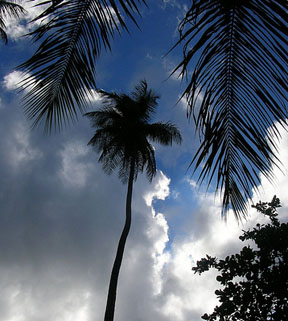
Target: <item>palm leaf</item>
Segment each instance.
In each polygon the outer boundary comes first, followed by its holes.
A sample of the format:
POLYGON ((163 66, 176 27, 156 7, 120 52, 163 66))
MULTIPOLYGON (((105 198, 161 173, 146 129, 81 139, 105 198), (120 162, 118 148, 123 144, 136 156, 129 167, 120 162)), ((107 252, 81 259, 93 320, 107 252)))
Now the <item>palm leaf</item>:
POLYGON ((36 41, 42 41, 36 53, 18 68, 28 73, 21 85, 29 90, 24 98, 26 115, 34 121, 34 126, 41 122, 45 122, 45 129, 49 131, 54 127, 59 129, 69 121, 77 118, 77 110, 84 111, 91 88, 97 88, 94 77, 96 60, 99 56, 103 47, 107 50, 111 49, 110 43, 116 32, 120 33, 120 28, 128 30, 123 17, 123 13, 135 22, 134 14, 139 13, 137 5, 145 0, 116 1, 112 0, 69 0, 65 1, 42 1, 39 5, 51 4, 34 20, 42 21, 41 25, 29 35, 36 41))
POLYGON ((246 200, 252 196, 252 191, 260 182, 260 172, 271 180, 273 176, 271 170, 272 164, 279 166, 279 161, 273 151, 277 145, 277 140, 280 136, 276 126, 276 121, 285 126, 287 117, 287 64, 288 4, 287 0, 267 1, 247 0, 243 1, 207 0, 194 0, 184 19, 179 25, 180 39, 174 47, 183 44, 183 59, 173 72, 180 70, 180 75, 188 80, 188 84, 183 94, 189 103, 188 116, 193 117, 201 139, 201 143, 190 165, 195 165, 195 169, 199 174, 198 180, 201 184, 206 179, 209 185, 216 181, 216 191, 220 190, 223 194, 223 215, 231 206, 237 218, 247 213, 246 200))
POLYGON ((148 124, 145 128, 146 134, 147 132, 147 137, 153 141, 157 142, 163 145, 172 145, 173 142, 176 142, 177 144, 181 144, 182 140, 182 138, 178 130, 175 126, 175 125, 169 122, 165 123, 158 123, 148 124))
POLYGON ((8 42, 8 38, 7 35, 5 31, 6 27, 5 21, 5 17, 9 17, 20 18, 20 16, 26 13, 26 11, 23 7, 12 0, 10 1, 4 1, 0 0, 0 37, 5 44, 9 43, 8 42))

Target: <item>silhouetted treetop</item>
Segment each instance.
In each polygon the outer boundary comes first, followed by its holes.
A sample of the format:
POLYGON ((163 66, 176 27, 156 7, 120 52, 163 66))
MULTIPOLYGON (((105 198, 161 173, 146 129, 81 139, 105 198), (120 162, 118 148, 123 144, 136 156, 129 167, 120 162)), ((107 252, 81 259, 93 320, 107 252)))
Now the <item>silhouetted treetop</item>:
POLYGON ((270 203, 264 203, 260 202, 255 206, 257 210, 270 217, 271 223, 267 224, 258 224, 251 230, 246 231, 239 237, 242 242, 251 240, 255 243, 256 249, 252 248, 248 245, 243 247, 240 253, 228 256, 224 259, 219 259, 208 256, 202 258, 192 270, 200 274, 212 268, 218 269, 219 274, 216 279, 222 285, 221 289, 215 291, 220 303, 209 316, 206 312, 201 319, 212 321, 237 321, 241 320, 250 321, 264 320, 279 321, 288 320, 288 223, 280 223, 277 217, 277 208, 280 207, 280 201, 275 195, 270 203))

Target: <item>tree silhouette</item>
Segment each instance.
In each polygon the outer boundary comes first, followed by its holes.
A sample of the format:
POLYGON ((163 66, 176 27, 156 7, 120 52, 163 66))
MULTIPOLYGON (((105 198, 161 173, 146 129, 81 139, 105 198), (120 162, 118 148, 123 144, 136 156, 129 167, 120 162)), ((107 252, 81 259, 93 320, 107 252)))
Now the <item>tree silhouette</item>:
POLYGON ((9 43, 8 42, 8 38, 7 35, 5 31, 6 27, 5 20, 5 16, 11 17, 18 18, 27 11, 20 5, 15 2, 17 1, 6 1, 0 0, 0 37, 5 44, 9 43))
POLYGON ((150 182, 156 173, 156 164, 155 160, 154 149, 150 142, 151 141, 157 142, 164 145, 172 145, 172 142, 181 143, 181 136, 177 128, 172 123, 149 123, 156 109, 158 96, 152 90, 148 90, 146 81, 142 81, 136 88, 131 96, 123 94, 110 93, 103 91, 99 92, 103 100, 104 107, 98 111, 90 112, 86 114, 91 120, 96 130, 94 135, 88 144, 96 148, 96 151, 100 153, 99 162, 103 163, 103 168, 106 173, 111 174, 117 167, 119 170, 119 177, 123 183, 128 183, 126 203, 126 218, 124 227, 118 245, 116 257, 114 262, 110 280, 105 316, 105 321, 112 321, 114 318, 114 314, 116 298, 117 284, 126 241, 131 225, 131 210, 133 183, 137 178, 137 173, 145 171, 150 182))
POLYGON ((257 245, 255 250, 248 245, 243 247, 239 254, 231 255, 221 260, 208 256, 197 262, 197 266, 192 269, 196 272, 200 274, 212 268, 216 268, 221 274, 216 277, 217 281, 221 283, 222 289, 214 291, 221 304, 215 307, 214 312, 209 315, 206 312, 201 319, 212 321, 220 320, 223 321, 236 321, 240 320, 251 321, 259 320, 283 321, 288 319, 288 276, 287 272, 288 266, 288 223, 280 223, 277 217, 277 208, 281 205, 279 200, 275 195, 270 203, 259 203, 255 206, 257 210, 270 217, 271 223, 263 225, 257 224, 255 228, 250 231, 246 231, 239 237, 241 241, 251 240, 257 245))

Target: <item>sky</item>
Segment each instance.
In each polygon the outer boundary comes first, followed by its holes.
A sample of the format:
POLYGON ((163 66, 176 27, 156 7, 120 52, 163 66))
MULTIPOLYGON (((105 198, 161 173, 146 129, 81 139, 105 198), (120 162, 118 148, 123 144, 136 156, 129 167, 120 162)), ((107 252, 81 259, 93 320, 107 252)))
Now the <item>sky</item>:
MULTIPOLYGON (((15 71, 15 67, 31 55, 35 49, 30 40, 21 36, 32 27, 26 24, 26 19, 19 22, 7 20, 9 45, 0 44, 0 170, 0 321, 98 321, 103 320, 109 278, 118 242, 124 222, 126 187, 119 181, 117 173, 107 176, 98 162, 97 154, 86 144, 94 133, 88 120, 80 114, 77 122, 60 132, 44 136, 40 130, 30 130, 31 123, 24 116, 21 98, 23 93, 16 89, 22 74, 15 71)), ((214 270, 197 276, 191 270, 196 261, 207 254, 222 257, 236 252, 244 245, 237 239, 243 229, 252 228, 256 222, 268 222, 251 208, 248 219, 239 224, 230 212, 226 222, 221 218, 221 207, 218 198, 212 193, 198 187, 191 170, 186 171, 198 144, 192 122, 187 121, 185 101, 177 103, 184 85, 176 76, 168 77, 171 71, 181 59, 181 49, 165 55, 177 39, 177 25, 186 10, 185 1, 154 1, 149 8, 141 8, 142 18, 137 20, 142 31, 131 25, 130 34, 124 33, 113 42, 111 53, 104 51, 98 62, 96 78, 99 87, 106 90, 129 93, 141 79, 146 79, 149 86, 161 95, 158 112, 154 121, 173 121, 182 133, 183 141, 182 146, 163 147, 155 145, 158 172, 151 184, 144 175, 139 175, 134 187, 132 210, 132 227, 127 243, 119 280, 115 317, 115 321, 146 321, 150 320, 167 321, 197 321, 202 314, 211 312, 217 301, 214 291, 218 288, 214 270)), ((253 202, 270 201, 275 194, 281 199, 282 207, 279 211, 281 220, 288 221, 288 178, 288 134, 281 127, 282 139, 279 143, 279 157, 284 165, 280 169, 273 169, 276 179, 273 185, 263 178, 259 192, 254 193, 253 202)), ((27 20, 36 15, 39 8, 28 9, 28 3, 23 3, 28 10, 27 20)), ((102 103, 96 98, 89 110, 96 110, 102 103)))

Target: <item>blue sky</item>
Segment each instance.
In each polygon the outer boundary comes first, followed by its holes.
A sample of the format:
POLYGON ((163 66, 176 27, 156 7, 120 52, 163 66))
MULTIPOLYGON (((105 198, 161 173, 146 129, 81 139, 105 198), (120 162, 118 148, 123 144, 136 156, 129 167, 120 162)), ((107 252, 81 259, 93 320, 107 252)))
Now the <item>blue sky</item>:
MULTIPOLYGON (((79 121, 59 133, 48 136, 42 135, 41 131, 31 131, 29 121, 24 118, 21 94, 15 89, 22 76, 13 69, 33 53, 34 48, 29 40, 18 36, 28 31, 24 19, 20 27, 17 21, 8 21, 9 46, 0 45, 0 113, 1 117, 0 138, 1 157, 0 196, 0 321, 99 321, 103 319, 109 277, 118 240, 124 220, 124 208, 126 189, 118 180, 117 174, 106 176, 97 162, 97 155, 87 144, 93 133, 88 120, 79 115, 79 121)), ((103 53, 98 63, 96 79, 99 87, 107 91, 130 92, 141 79, 146 79, 149 86, 161 95, 158 112, 154 120, 173 121, 183 134, 183 145, 170 148, 155 145, 158 171, 156 177, 150 185, 145 177, 140 175, 135 185, 132 210, 133 221, 121 272, 116 308, 116 321, 136 320, 185 321, 197 321, 204 312, 211 312, 216 303, 214 292, 217 286, 213 272, 202 276, 194 275, 191 269, 196 260, 208 254, 222 257, 234 252, 242 246, 238 236, 243 228, 247 228, 264 219, 252 210, 248 221, 242 225, 237 223, 231 213, 226 224, 221 218, 221 210, 218 199, 212 193, 199 189, 187 168, 198 143, 191 123, 187 122, 185 101, 178 102, 184 84, 175 77, 167 78, 181 58, 179 49, 165 55, 178 38, 177 24, 185 12, 186 1, 154 1, 149 9, 142 7, 142 18, 138 20, 142 31, 131 25, 129 34, 123 33, 121 37, 116 36, 112 46, 112 53, 103 53)), ((287 169, 284 165, 288 163, 288 134, 283 132, 279 150, 283 174, 275 169, 276 181, 274 187, 262 178, 263 187, 258 195, 254 195, 254 203, 259 200, 270 201, 275 193, 282 201, 281 217, 287 221, 287 169)), ((98 108, 100 101, 96 101, 90 109, 98 108)), ((35 9, 28 9, 31 16, 35 9)))

